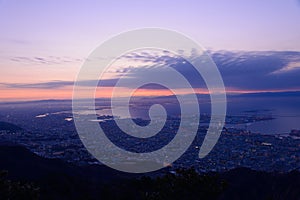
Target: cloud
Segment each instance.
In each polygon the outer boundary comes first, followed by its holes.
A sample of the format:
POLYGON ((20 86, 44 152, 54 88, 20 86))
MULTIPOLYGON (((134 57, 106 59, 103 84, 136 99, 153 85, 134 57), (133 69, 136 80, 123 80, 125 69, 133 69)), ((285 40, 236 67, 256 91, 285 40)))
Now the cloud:
POLYGON ((282 68, 271 73, 276 74, 285 73, 294 72, 300 70, 300 62, 294 62, 292 61, 282 68))
POLYGON ((83 60, 84 59, 78 58, 74 58, 65 56, 65 57, 52 56, 42 57, 38 56, 34 57, 18 56, 16 56, 10 58, 11 61, 20 63, 25 64, 41 64, 52 65, 56 65, 70 63, 82 62, 83 60))
MULTIPOLYGON (((287 90, 295 90, 300 89, 300 52, 273 52, 269 51, 261 52, 240 52, 218 51, 209 53, 217 65, 223 78, 226 88, 231 88, 242 91, 264 91, 287 90)), ((166 80, 175 88, 184 88, 184 86, 169 74, 170 68, 174 69, 185 77, 194 88, 206 88, 205 84, 200 74, 186 61, 182 58, 165 52, 161 54, 147 52, 133 53, 124 56, 118 60, 124 64, 113 68, 113 76, 107 76, 106 79, 100 81, 98 85, 104 87, 114 87, 121 76, 127 88, 135 88, 138 80, 143 79, 148 82, 156 83, 161 79, 166 80)), ((24 83, 0 83, 3 87, 12 88, 58 89, 68 86, 73 86, 74 81, 63 81, 55 80, 49 82, 22 84, 24 83)), ((28 58, 18 57, 18 61, 29 59, 35 62, 50 62, 47 58, 41 57, 28 58)), ((83 87, 89 87, 96 84, 99 80, 87 80, 77 83, 83 87)), ((160 89, 156 84, 150 84, 143 89, 160 89)), ((53 60, 62 60, 56 58, 53 60)))
MULTIPOLYGON (((0 83, 0 85, 1 85, 7 88, 22 89, 58 89, 69 86, 73 86, 74 84, 74 82, 72 81, 68 81, 56 80, 54 81, 45 82, 35 83, 0 83)), ((106 80, 101 80, 98 84, 98 86, 105 87, 113 87, 117 81, 119 79, 110 79, 106 80)), ((81 81, 77 84, 83 87, 89 87, 94 86, 94 83, 99 81, 98 80, 88 80, 84 81, 81 81)))
MULTIPOLYGON (((290 90, 300 89, 300 84, 299 80, 300 74, 300 52, 280 51, 268 51, 248 52, 244 51, 238 52, 222 51, 210 52, 210 54, 217 65, 223 78, 226 88, 234 88, 238 90, 251 90, 255 91, 262 90, 290 90)), ((187 62, 183 58, 166 53, 163 55, 147 53, 135 53, 125 56, 125 58, 133 61, 144 67, 131 66, 118 71, 121 74, 125 72, 128 73, 122 78, 128 78, 127 87, 134 86, 137 79, 157 80, 162 79, 168 79, 172 86, 179 88, 184 86, 174 80, 172 83, 172 77, 167 73, 167 68, 170 67, 178 71, 189 81, 193 88, 202 88, 206 86, 202 78, 192 66, 187 62)))
POLYGON ((73 85, 73 82, 71 81, 51 81, 51 82, 33 83, 0 83, 3 87, 4 86, 8 88, 23 89, 56 89, 61 88, 67 86, 73 85))
POLYGON ((295 67, 290 67, 290 64, 300 59, 300 52, 238 52, 234 53, 230 52, 221 52, 212 54, 212 56, 218 67, 223 77, 226 86, 228 87, 239 88, 243 90, 263 90, 286 89, 291 89, 300 88, 300 83, 297 78, 300 74, 299 68, 295 67))

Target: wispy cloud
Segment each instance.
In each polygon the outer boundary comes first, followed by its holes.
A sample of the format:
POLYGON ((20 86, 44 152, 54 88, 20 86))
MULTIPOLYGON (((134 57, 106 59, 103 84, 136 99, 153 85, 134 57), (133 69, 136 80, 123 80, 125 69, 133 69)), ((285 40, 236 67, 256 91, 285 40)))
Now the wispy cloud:
MULTIPOLYGON (((75 82, 71 81, 65 81, 59 80, 55 80, 53 81, 46 82, 32 83, 0 83, 0 85, 1 85, 7 88, 22 89, 58 89, 69 86, 73 86, 75 82)), ((113 87, 117 81, 119 79, 109 79, 105 80, 101 80, 98 84, 98 86, 105 87, 113 87)), ((99 81, 97 80, 85 80, 87 81, 82 81, 78 82, 78 86, 79 85, 82 87, 89 87, 94 86, 94 83, 99 81)))
POLYGON ((52 65, 56 65, 70 63, 82 62, 84 60, 81 58, 75 58, 64 56, 66 57, 50 56, 44 57, 40 56, 32 57, 20 56, 16 56, 10 58, 11 61, 20 63, 25 64, 41 64, 52 65))
POLYGON ((293 61, 289 63, 285 66, 280 69, 273 72, 271 73, 274 74, 289 73, 294 73, 300 70, 300 61, 298 62, 293 62, 293 61))
POLYGON ((0 85, 7 87, 5 88, 23 89, 58 89, 67 86, 73 85, 73 82, 71 81, 51 81, 51 82, 33 83, 0 83, 0 85))

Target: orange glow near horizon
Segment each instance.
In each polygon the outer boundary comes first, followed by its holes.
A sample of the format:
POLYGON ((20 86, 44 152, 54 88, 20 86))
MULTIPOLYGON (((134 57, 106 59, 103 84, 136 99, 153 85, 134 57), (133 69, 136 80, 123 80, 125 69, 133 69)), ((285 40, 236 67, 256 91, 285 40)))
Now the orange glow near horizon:
POLYGON ((0 101, 15 101, 32 100, 36 100, 55 99, 70 99, 72 96, 72 92, 69 88, 57 90, 41 89, 14 89, 8 88, 10 89, 5 88, 1 88, 0 91, 1 95, 0 99, 2 100, 0 101))
MULTIPOLYGON (((67 87, 65 87, 58 89, 41 89, 21 88, 23 89, 15 88, 0 88, 1 98, 0 96, 0 101, 18 101, 35 100, 58 99, 72 99, 73 89, 72 85, 67 87)), ((150 96, 168 96, 173 95, 172 91, 167 89, 138 89, 131 95, 135 96, 139 96, 143 97, 150 96)), ((283 90, 285 89, 269 90, 243 90, 235 88, 227 88, 226 91, 227 94, 240 94, 253 93, 276 92, 287 92, 300 91, 300 89, 289 89, 283 90)), ((95 96, 97 98, 110 98, 112 94, 113 87, 99 87, 96 89, 95 96)), ((194 88, 195 93, 200 94, 210 94, 206 88, 194 88)), ((82 87, 82 98, 88 97, 87 92, 84 92, 92 89, 87 87, 82 87)), ((183 88, 184 89, 177 89, 178 93, 175 95, 184 95, 189 94, 187 90, 183 88)), ((127 93, 124 87, 124 93, 119 93, 116 97, 125 97, 127 93)))

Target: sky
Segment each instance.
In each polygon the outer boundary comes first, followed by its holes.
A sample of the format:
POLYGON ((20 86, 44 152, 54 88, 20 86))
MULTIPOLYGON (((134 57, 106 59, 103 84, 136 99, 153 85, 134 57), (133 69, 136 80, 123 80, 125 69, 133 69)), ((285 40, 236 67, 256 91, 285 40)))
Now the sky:
POLYGON ((237 62, 232 61, 230 67, 224 68, 225 64, 220 61, 218 66, 224 75, 224 80, 228 90, 243 91, 281 91, 298 90, 299 85, 295 77, 299 71, 299 54, 272 54, 264 53, 272 51, 281 52, 300 51, 300 2, 296 0, 266 0, 240 1, 236 0, 220 1, 168 1, 164 0, 142 1, 96 1, 46 0, 42 1, 34 0, 0 0, 0 94, 0 101, 7 101, 39 99, 64 99, 71 98, 72 94, 73 83, 80 68, 84 61, 93 50, 104 41, 116 34, 129 30, 147 27, 159 27, 178 31, 192 38, 205 48, 218 53, 222 52, 225 59, 231 60, 241 56, 240 52, 244 52, 246 67, 241 66, 237 62), (241 78, 247 80, 254 77, 246 75, 241 69, 255 69, 255 75, 261 77, 261 81, 254 85, 245 85, 241 78), (276 86, 276 80, 292 80, 287 84, 276 86), (248 56, 246 52, 261 52, 258 57, 248 56), (272 85, 263 81, 266 75, 271 78, 272 85), (254 62, 256 68, 251 67, 248 58, 254 62), (235 78, 230 72, 235 72, 235 78), (268 60, 261 61, 261 57, 268 60), (241 68, 234 70, 237 66, 241 68))

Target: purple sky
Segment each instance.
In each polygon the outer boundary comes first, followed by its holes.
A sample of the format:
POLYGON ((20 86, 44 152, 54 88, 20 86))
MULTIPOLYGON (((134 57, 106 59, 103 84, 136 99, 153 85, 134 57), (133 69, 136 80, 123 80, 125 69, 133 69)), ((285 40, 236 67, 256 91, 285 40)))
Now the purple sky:
POLYGON ((1 31, 0 35, 1 43, 11 51, 16 51, 16 47, 27 44, 32 53, 41 52, 68 54, 72 55, 79 54, 86 54, 98 44, 109 37, 123 31, 143 27, 159 27, 173 29, 184 33, 190 36, 207 48, 231 50, 300 50, 300 28, 299 24, 300 16, 300 4, 295 0, 266 0, 240 1, 236 0, 220 1, 168 1, 164 0, 142 1, 96 1, 46 0, 42 1, 34 0, 21 1, 17 0, 0 0, 0 19, 1 31))
MULTIPOLYGON (((10 84, 31 84, 55 81, 73 81, 82 63, 83 59, 87 57, 91 51, 108 38, 123 31, 146 27, 158 27, 176 30, 189 36, 201 44, 207 49, 235 51, 239 50, 250 51, 264 51, 268 50, 285 51, 300 51, 300 3, 296 0, 270 0, 262 1, 258 0, 248 1, 229 0, 225 1, 168 1, 164 0, 142 1, 96 1, 46 0, 42 1, 34 0, 0 0, 0 63, 1 71, 0 75, 1 83, 10 84)), ((10 99, 12 91, 2 84, 0 91, 10 99)))

